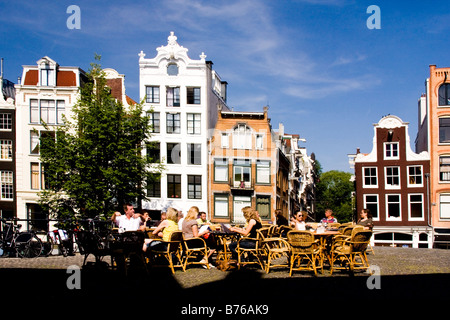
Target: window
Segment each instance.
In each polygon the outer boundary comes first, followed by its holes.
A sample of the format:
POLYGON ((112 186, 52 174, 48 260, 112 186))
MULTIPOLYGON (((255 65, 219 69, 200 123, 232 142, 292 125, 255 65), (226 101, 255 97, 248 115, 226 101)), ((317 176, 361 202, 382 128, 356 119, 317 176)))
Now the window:
POLYGON ((423 220, 424 216, 423 195, 421 194, 410 194, 408 195, 409 207, 409 216, 411 220, 423 220))
POLYGON ((228 148, 229 146, 229 137, 227 133, 222 133, 221 136, 221 147, 224 148, 228 148))
POLYGON ((38 123, 40 122, 39 111, 39 103, 37 99, 30 99, 30 123, 38 123))
POLYGON ((450 118, 439 118, 439 143, 450 143, 450 118))
POLYGON ((151 173, 153 174, 150 174, 148 179, 147 182, 147 196, 150 197, 156 197, 160 198, 161 196, 161 174, 155 173, 151 173))
POLYGON ((259 216, 263 219, 269 219, 271 218, 271 214, 270 205, 271 199, 270 195, 257 195, 256 198, 256 209, 258 212, 259 216))
POLYGON ((263 149, 263 140, 264 142, 263 137, 265 137, 261 134, 257 134, 255 140, 255 148, 261 150, 263 149))
POLYGON ((439 218, 442 219, 450 219, 450 194, 440 194, 440 213, 439 218))
POLYGON ((450 105, 450 84, 448 83, 447 83, 440 85, 438 94, 439 96, 439 105, 441 106, 445 106, 450 105))
POLYGON ((187 133, 189 134, 193 134, 197 135, 201 134, 201 114, 196 114, 188 113, 187 116, 187 133))
POLYGON ((149 122, 151 126, 151 132, 156 133, 160 133, 160 113, 158 112, 149 112, 147 114, 149 118, 149 122))
POLYGON ((187 104, 200 104, 200 88, 196 87, 188 87, 187 90, 187 104))
POLYGON ((180 164, 181 162, 181 147, 179 143, 167 143, 167 163, 170 164, 180 164))
POLYGON ((228 195, 226 194, 214 194, 214 216, 217 217, 227 217, 229 216, 229 212, 228 195))
POLYGON ((400 188, 400 178, 399 167, 387 167, 385 168, 386 178, 386 189, 396 189, 400 188))
POLYGON ((54 86, 55 84, 55 70, 50 68, 50 65, 48 64, 43 64, 43 68, 41 68, 41 86, 54 86))
POLYGON ((30 131, 30 153, 33 154, 39 154, 39 132, 35 131, 30 131))
POLYGON ((172 133, 177 134, 181 132, 181 128, 180 113, 167 113, 166 118, 166 132, 168 133, 172 133))
POLYGON ((12 160, 12 140, 0 140, 0 159, 3 160, 12 160))
POLYGON ((239 124, 239 125, 235 127, 233 134, 233 148, 236 149, 251 149, 252 147, 252 136, 251 129, 247 126, 244 124, 239 124))
POLYGON ((0 113, 0 130, 12 130, 12 115, 8 113, 0 113))
POLYGON ((413 187, 422 187, 423 185, 423 179, 422 170, 422 166, 409 166, 407 167, 408 177, 408 186, 413 187))
POLYGON ((146 102, 149 103, 160 103, 160 90, 159 86, 146 86, 146 102))
POLYGON ((178 87, 167 87, 166 90, 166 105, 169 107, 179 107, 180 105, 180 88, 178 87))
POLYGON ((235 196, 233 200, 233 211, 234 217, 233 222, 238 223, 244 223, 247 221, 244 217, 241 209, 247 206, 252 206, 251 200, 251 196, 235 196))
POLYGON ((363 170, 363 186, 366 187, 377 187, 377 168, 375 167, 364 167, 363 170))
POLYGON ((384 144, 385 152, 385 159, 399 159, 399 143, 397 142, 389 142, 384 144))
POLYGON ((440 156, 439 160, 440 180, 442 182, 446 182, 450 181, 450 156, 440 156))
POLYGON ((188 198, 191 199, 201 199, 202 197, 202 185, 201 180, 202 176, 200 175, 188 175, 188 198))
POLYGON ((41 123, 41 122, 49 124, 63 124, 63 116, 65 113, 65 100, 44 100, 30 99, 30 123, 41 123))
POLYGON ((170 198, 181 198, 181 175, 175 174, 168 174, 167 177, 167 197, 170 198))
POLYGON ((235 159, 234 161, 233 172, 233 186, 239 188, 247 188, 251 186, 251 165, 250 160, 244 159, 235 159))
POLYGON ((56 139, 54 131, 43 131, 39 132, 32 130, 34 131, 30 131, 30 153, 36 155, 40 154, 40 138, 45 139, 47 138, 56 139))
POLYGON ((378 195, 374 194, 375 195, 365 194, 364 197, 364 208, 369 209, 371 214, 372 214, 374 220, 377 220, 379 216, 379 212, 378 195))
POLYGON ((31 189, 35 190, 39 190, 40 188, 40 167, 39 163, 31 163, 31 169, 30 167, 31 175, 31 189))
POLYGON ((387 219, 390 220, 400 220, 401 216, 401 200, 400 195, 396 194, 390 194, 386 195, 386 209, 387 219))
POLYGON ((187 156, 188 154, 187 164, 194 165, 201 165, 201 144, 196 144, 188 143, 187 146, 187 156))
POLYGON ((222 158, 224 159, 215 159, 214 162, 214 181, 217 182, 228 182, 228 162, 226 158, 222 158))
POLYGON ((63 124, 63 117, 65 113, 65 101, 63 100, 57 100, 56 103, 57 103, 56 112, 56 123, 59 124, 63 124))
POLYGON ((179 71, 177 64, 171 63, 167 66, 167 74, 170 76, 177 76, 179 71))
POLYGON ((6 171, 2 170, 0 173, 1 185, 1 200, 12 200, 14 195, 13 188, 13 172, 11 171, 6 171))
POLYGON ((266 184, 270 184, 270 161, 257 160, 256 163, 256 183, 266 184))
POLYGON ((160 143, 158 142, 151 142, 147 144, 147 146, 146 151, 148 160, 152 163, 160 163, 161 159, 160 158, 161 154, 160 153, 160 143))
POLYGON ((56 110, 55 107, 55 101, 53 100, 40 100, 40 119, 45 123, 55 123, 56 110))

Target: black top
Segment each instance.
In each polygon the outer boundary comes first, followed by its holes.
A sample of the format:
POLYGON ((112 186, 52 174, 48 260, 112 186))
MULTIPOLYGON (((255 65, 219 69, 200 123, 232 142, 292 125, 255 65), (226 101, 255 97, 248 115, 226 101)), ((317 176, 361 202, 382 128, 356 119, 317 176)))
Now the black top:
POLYGON ((248 235, 248 237, 253 238, 257 238, 257 230, 261 228, 262 228, 262 226, 261 222, 260 222, 256 220, 255 220, 256 222, 257 223, 253 226, 248 235))

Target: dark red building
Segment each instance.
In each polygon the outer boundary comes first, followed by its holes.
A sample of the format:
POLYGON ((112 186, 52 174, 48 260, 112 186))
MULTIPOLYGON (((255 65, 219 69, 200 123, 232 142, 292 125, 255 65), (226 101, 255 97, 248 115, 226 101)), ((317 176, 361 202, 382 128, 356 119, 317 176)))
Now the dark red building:
POLYGON ((358 215, 363 208, 368 208, 372 212, 375 227, 373 241, 377 245, 407 246, 418 247, 432 247, 432 229, 430 225, 429 180, 430 164, 429 155, 426 151, 419 154, 412 151, 408 131, 408 124, 395 116, 389 115, 381 119, 374 127, 373 149, 369 154, 357 153, 354 160, 355 170, 356 210, 358 215))

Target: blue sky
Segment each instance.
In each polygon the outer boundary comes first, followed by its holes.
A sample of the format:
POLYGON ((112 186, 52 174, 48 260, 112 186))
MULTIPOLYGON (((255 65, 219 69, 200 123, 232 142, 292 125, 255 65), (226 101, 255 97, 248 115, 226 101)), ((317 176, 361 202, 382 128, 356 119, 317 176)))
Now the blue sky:
POLYGON ((166 44, 170 30, 177 35, 179 44, 189 49, 188 55, 195 60, 203 51, 222 78, 228 82, 228 105, 238 111, 262 111, 263 105, 269 105, 269 114, 274 130, 283 122, 286 133, 295 133, 306 139, 308 154, 314 152, 324 171, 333 170, 350 171, 347 154, 355 152, 358 147, 363 152, 371 152, 374 126, 384 115, 392 114, 411 124, 409 130, 413 150, 417 127, 417 100, 425 90, 424 82, 429 75, 429 64, 435 64, 439 67, 449 67, 449 49, 450 13, 448 1, 391 1, 319 0, 275 1, 264 0, 220 1, 203 0, 79 1, 0 0, 0 56, 4 58, 4 76, 15 83, 21 74, 23 65, 33 64, 46 54, 61 65, 78 66, 87 71, 95 53, 102 55, 102 67, 110 67, 126 75, 126 93, 135 100, 139 99, 138 53, 143 50, 148 58, 156 55, 156 48, 166 44), (71 14, 65 13, 71 4, 79 5, 81 12, 81 29, 68 29, 66 23, 71 14), (370 4, 380 7, 381 29, 369 29, 365 23, 371 14, 366 12, 370 4))

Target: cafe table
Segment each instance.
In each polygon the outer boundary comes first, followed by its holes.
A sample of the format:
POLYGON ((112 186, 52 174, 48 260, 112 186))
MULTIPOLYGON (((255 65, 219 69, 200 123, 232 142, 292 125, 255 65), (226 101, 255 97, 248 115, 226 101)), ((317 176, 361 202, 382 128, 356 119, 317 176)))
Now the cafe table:
POLYGON ((314 238, 319 240, 319 244, 321 248, 321 254, 323 259, 325 259, 325 256, 329 261, 328 253, 329 249, 329 245, 331 244, 330 238, 331 240, 333 236, 340 234, 341 233, 337 230, 329 230, 319 231, 318 233, 317 229, 313 232, 314 238))

